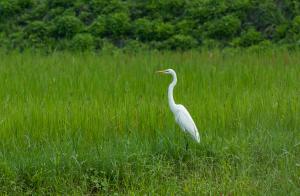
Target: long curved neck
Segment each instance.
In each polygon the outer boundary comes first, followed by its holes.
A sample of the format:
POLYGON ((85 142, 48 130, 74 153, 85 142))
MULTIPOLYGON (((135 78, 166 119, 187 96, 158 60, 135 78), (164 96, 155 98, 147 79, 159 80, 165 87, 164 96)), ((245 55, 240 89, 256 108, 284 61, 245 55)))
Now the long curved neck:
POLYGON ((169 86, 168 89, 168 97, 169 105, 170 109, 174 112, 175 106, 176 106, 173 95, 173 91, 175 86, 177 82, 177 77, 175 73, 173 75, 172 73, 173 80, 169 86))

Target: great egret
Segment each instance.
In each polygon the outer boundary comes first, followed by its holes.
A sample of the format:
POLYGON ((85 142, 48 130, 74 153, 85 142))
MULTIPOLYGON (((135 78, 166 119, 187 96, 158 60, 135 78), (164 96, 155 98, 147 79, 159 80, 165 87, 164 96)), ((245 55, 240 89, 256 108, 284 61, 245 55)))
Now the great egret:
MULTIPOLYGON (((167 70, 157 71, 157 73, 169 74, 172 75, 173 79, 168 88, 168 100, 170 109, 173 113, 176 121, 184 132, 186 132, 190 134, 194 140, 200 143, 200 138, 197 127, 196 126, 191 116, 187 110, 184 106, 180 104, 176 104, 173 97, 173 90, 177 82, 177 78, 176 73, 173 69, 165 69, 167 70)), ((188 143, 187 142, 186 147, 187 148, 188 147, 188 143)))

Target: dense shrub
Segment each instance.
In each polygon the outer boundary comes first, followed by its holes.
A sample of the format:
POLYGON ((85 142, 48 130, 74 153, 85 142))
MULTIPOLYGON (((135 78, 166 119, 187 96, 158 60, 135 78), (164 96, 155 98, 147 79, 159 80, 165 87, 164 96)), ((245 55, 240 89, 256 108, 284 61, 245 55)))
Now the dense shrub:
POLYGON ((168 0, 166 1, 158 1, 158 3, 156 3, 157 7, 156 9, 160 11, 160 15, 166 20, 169 20, 175 17, 179 17, 184 16, 186 10, 187 2, 188 1, 176 0, 168 0))
POLYGON ((212 49, 222 47, 222 45, 219 41, 212 39, 204 39, 202 42, 202 47, 208 49, 212 49))
POLYGON ((188 35, 184 35, 178 34, 173 36, 168 40, 168 44, 170 49, 178 49, 185 50, 193 48, 197 46, 197 41, 192 37, 188 35))
POLYGON ((62 37, 61 38, 67 37, 65 38, 72 38, 73 36, 74 35, 82 30, 83 26, 82 22, 76 17, 74 16, 61 16, 63 17, 59 17, 54 23, 55 27, 54 33, 54 37, 58 38, 62 37))
POLYGON ((128 40, 125 45, 122 49, 123 51, 131 53, 129 52, 137 52, 141 50, 146 50, 150 48, 145 44, 139 41, 135 40, 128 40))
POLYGON ((66 8, 71 6, 71 4, 72 6, 74 1, 72 0, 48 0, 50 1, 46 1, 48 2, 48 6, 51 8, 56 7, 62 7, 66 8))
POLYGON ((35 21, 31 23, 25 28, 25 31, 24 36, 25 36, 28 43, 29 44, 35 47, 41 47, 45 46, 48 39, 49 31, 49 27, 48 29, 47 24, 41 21, 35 21))
MULTIPOLYGON (((211 47, 238 46, 247 47, 258 44, 264 40, 269 40, 273 43, 294 45, 300 38, 300 18, 300 1, 292 0, 209 0, 202 1, 196 0, 183 1, 179 0, 146 1, 100 0, 42 0, 0 0, 0 23, 1 45, 10 48, 15 48, 51 46, 55 45, 54 49, 67 49, 77 40, 84 40, 83 37, 92 37, 94 41, 94 48, 98 49, 103 48, 104 41, 106 45, 113 44, 119 47, 124 47, 128 44, 137 46, 142 42, 150 47, 160 49, 187 49, 201 46, 211 48, 211 47)), ((91 47, 81 47, 89 49, 91 47)))
POLYGON ((0 47, 2 47, 6 45, 7 43, 6 44, 7 39, 5 39, 5 35, 3 31, 2 33, 0 30, 0 47))
POLYGON ((33 5, 34 7, 34 0, 17 0, 17 2, 16 0, 17 4, 20 8, 21 9, 27 9, 32 7, 33 5))
POLYGON ((133 26, 133 31, 136 38, 143 41, 148 41, 153 39, 153 25, 151 21, 147 19, 143 18, 139 19, 135 20, 133 26))
POLYGON ((236 17, 232 15, 228 15, 226 16, 225 16, 220 19, 215 20, 205 23, 206 32, 209 37, 211 38, 218 39, 220 40, 229 38, 234 37, 239 30, 241 25, 241 21, 236 17))
POLYGON ((248 20, 250 25, 254 26, 259 30, 263 32, 271 26, 277 25, 285 21, 283 14, 282 16, 282 10, 277 7, 276 1, 272 0, 251 0, 251 5, 248 12, 248 20))
POLYGON ((78 50, 82 51, 95 48, 94 47, 94 38, 91 34, 85 33, 81 33, 83 34, 76 34, 73 38, 71 42, 71 44, 70 48, 72 48, 74 50, 78 50))
POLYGON ((263 38, 260 32, 257 31, 253 28, 249 28, 247 31, 243 32, 241 36, 238 40, 238 45, 241 46, 246 47, 257 44, 263 40, 263 38))
POLYGON ((21 9, 16 2, 17 1, 13 1, 3 0, 4 1, 0 1, 0 19, 5 20, 3 19, 8 18, 15 15, 15 14, 21 10, 21 9))
POLYGON ((187 11, 190 16, 196 20, 201 21, 199 22, 204 22, 208 20, 214 19, 217 17, 222 16, 225 12, 227 8, 224 0, 210 0, 202 1, 192 0, 190 4, 188 5, 188 9, 187 11))
POLYGON ((130 22, 129 17, 127 13, 114 13, 114 14, 106 16, 105 25, 105 35, 112 38, 117 39, 123 36, 126 36, 130 28, 130 22))
POLYGON ((170 23, 166 23, 161 21, 154 21, 154 25, 153 28, 154 32, 153 33, 154 39, 158 41, 162 41, 167 39, 173 35, 175 31, 173 30, 175 30, 174 26, 170 23))
POLYGON ((8 40, 7 44, 9 45, 5 46, 9 49, 13 49, 18 48, 22 49, 26 47, 26 44, 23 33, 18 31, 19 32, 12 33, 8 35, 9 42, 8 40))
POLYGON ((300 33, 300 15, 298 16, 297 16, 293 19, 292 24, 292 29, 291 29, 293 33, 298 34, 300 33))
POLYGON ((185 20, 187 19, 183 20, 177 22, 175 27, 176 31, 176 33, 181 34, 188 35, 192 35, 195 30, 195 29, 197 26, 195 21, 191 20, 185 20))
POLYGON ((103 16, 99 16, 91 25, 89 28, 89 32, 90 32, 95 36, 103 36, 105 32, 106 28, 106 24, 105 17, 103 16))
POLYGON ((285 24, 278 25, 275 30, 274 40, 279 41, 282 39, 284 39, 287 35, 288 30, 289 26, 288 24, 284 23, 285 24))
POLYGON ((118 39, 122 37, 127 35, 130 29, 130 27, 129 16, 125 13, 115 13, 111 15, 102 15, 97 18, 92 24, 89 28, 89 30, 93 35, 98 36, 105 36, 114 39, 118 39))
POLYGON ((48 35, 48 31, 47 24, 45 22, 39 21, 34 21, 28 25, 25 29, 25 34, 26 32, 27 36, 31 35, 35 35, 40 38, 46 38, 48 35))
POLYGON ((300 45, 300 16, 296 16, 293 20, 292 22, 292 26, 290 32, 290 38, 291 42, 293 42, 297 44, 295 45, 300 45))

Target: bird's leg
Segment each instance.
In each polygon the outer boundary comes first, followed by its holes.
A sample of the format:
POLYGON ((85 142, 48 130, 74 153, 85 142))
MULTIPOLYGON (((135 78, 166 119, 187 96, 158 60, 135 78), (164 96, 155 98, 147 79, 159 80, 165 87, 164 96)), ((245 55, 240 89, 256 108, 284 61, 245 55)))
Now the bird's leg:
POLYGON ((189 143, 188 144, 188 139, 185 134, 186 147, 185 145, 186 149, 186 151, 188 151, 189 143))

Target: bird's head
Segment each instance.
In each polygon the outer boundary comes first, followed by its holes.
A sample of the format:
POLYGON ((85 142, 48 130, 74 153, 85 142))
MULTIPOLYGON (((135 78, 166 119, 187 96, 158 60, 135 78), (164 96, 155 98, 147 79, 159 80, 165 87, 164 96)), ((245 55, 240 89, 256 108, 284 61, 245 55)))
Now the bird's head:
POLYGON ((167 74, 175 74, 175 71, 172 69, 165 69, 167 70, 156 71, 156 73, 167 74))

